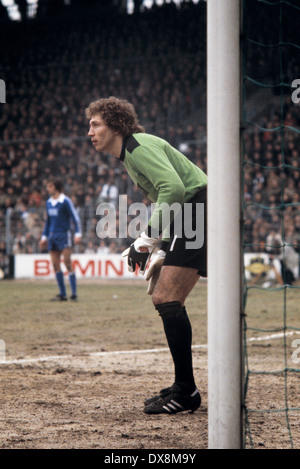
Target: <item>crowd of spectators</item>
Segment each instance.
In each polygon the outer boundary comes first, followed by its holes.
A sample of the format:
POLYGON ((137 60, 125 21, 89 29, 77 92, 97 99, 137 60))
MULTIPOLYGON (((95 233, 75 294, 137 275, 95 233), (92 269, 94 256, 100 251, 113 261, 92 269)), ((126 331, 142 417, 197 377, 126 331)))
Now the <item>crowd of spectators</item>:
MULTIPOLYGON (((2 51, 0 74, 7 84, 7 104, 1 105, 0 128, 2 139, 0 147, 0 253, 27 253, 40 252, 38 244, 43 226, 47 178, 57 175, 64 180, 64 192, 71 197, 81 217, 84 236, 79 252, 120 252, 132 240, 115 238, 100 239, 95 230, 100 217, 96 215, 97 205, 103 201, 112 201, 118 210, 119 196, 127 196, 128 206, 135 201, 151 204, 131 182, 120 161, 107 154, 96 153, 87 137, 88 123, 85 117, 85 109, 90 102, 100 97, 114 95, 127 99, 135 105, 141 122, 148 132, 164 137, 183 152, 197 165, 206 171, 206 2, 195 3, 186 0, 177 8, 172 2, 132 15, 116 12, 98 17, 86 17, 69 22, 64 19, 46 19, 2 26, 0 36, 6 35, 6 42, 13 38, 12 47, 2 51)), ((281 106, 282 96, 274 96, 273 105, 258 117, 257 126, 249 126, 244 133, 244 151, 245 251, 264 251, 267 236, 272 229, 283 234, 286 242, 293 244, 298 252, 300 243, 300 210, 298 205, 300 192, 299 135, 295 130, 300 125, 300 106, 293 103, 289 94, 284 93, 285 105, 281 106)), ((256 45, 248 45, 245 68, 247 75, 253 73, 255 79, 270 78, 270 62, 274 70, 277 58, 270 58, 271 48, 258 50, 256 45)), ((296 78, 299 62, 293 51, 288 62, 286 81, 296 78)), ((249 33, 253 33, 249 14, 249 33)), ((273 73, 272 78, 276 84, 277 75, 273 73)), ((257 27, 258 35, 265 29, 257 27)), ((268 14, 268 21, 272 27, 272 19, 268 14)), ((257 11, 254 20, 259 23, 257 11)), ((259 20, 264 24, 264 14, 259 20)), ((279 53, 273 48, 273 54, 279 53)))
POLYGON ((300 253, 300 176, 299 152, 300 134, 294 130, 300 127, 300 107, 290 102, 290 96, 286 96, 286 110, 283 121, 276 112, 266 120, 262 120, 261 124, 264 128, 277 129, 279 131, 269 132, 258 131, 244 134, 244 202, 245 210, 244 235, 245 249, 249 252, 265 252, 267 238, 271 231, 280 234, 286 245, 292 245, 296 251, 300 253), (284 128, 281 124, 289 127, 284 128))
MULTIPOLYGON (((47 196, 45 189, 47 179, 58 174, 64 181, 64 190, 72 199, 81 217, 84 236, 80 252, 95 251, 104 245, 97 236, 95 228, 99 219, 96 215, 97 204, 102 201, 118 202, 118 197, 127 194, 128 207, 132 202, 144 200, 140 193, 130 180, 121 162, 107 154, 97 154, 87 137, 88 125, 84 110, 91 101, 103 96, 114 95, 128 99, 135 105, 141 122, 148 132, 167 138, 175 146, 183 149, 194 162, 205 169, 205 25, 202 4, 187 3, 179 9, 170 5, 142 13, 137 20, 134 15, 114 15, 61 25, 59 21, 54 32, 52 20, 43 21, 42 42, 40 22, 30 23, 31 33, 28 24, 11 25, 8 33, 17 32, 12 49, 4 54, 2 63, 11 62, 2 68, 7 87, 7 103, 1 108, 0 129, 5 143, 0 148, 0 221, 4 227, 6 214, 10 212, 12 239, 5 239, 5 229, 1 230, 2 242, 9 242, 12 253, 39 251, 38 243, 43 225, 44 207, 47 196)), ((123 249, 123 243, 131 240, 104 239, 110 250, 123 249)))

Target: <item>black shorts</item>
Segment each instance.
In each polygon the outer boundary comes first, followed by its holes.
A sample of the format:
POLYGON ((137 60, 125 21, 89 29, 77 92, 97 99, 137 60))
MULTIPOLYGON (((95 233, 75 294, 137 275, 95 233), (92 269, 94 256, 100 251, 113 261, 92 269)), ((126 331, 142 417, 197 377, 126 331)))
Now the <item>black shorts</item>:
POLYGON ((177 216, 181 217, 181 225, 182 229, 177 229, 180 224, 176 223, 176 216, 171 225, 170 230, 171 240, 167 249, 164 265, 185 267, 196 268, 202 277, 207 277, 207 188, 200 190, 188 203, 183 205, 181 212, 177 216))

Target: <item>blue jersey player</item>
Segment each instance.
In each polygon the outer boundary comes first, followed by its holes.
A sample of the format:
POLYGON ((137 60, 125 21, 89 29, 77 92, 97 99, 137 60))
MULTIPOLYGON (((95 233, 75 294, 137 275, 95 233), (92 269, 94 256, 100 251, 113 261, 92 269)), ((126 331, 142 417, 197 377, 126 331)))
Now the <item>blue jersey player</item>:
POLYGON ((74 273, 71 260, 72 246, 71 226, 73 225, 75 230, 74 243, 79 244, 82 238, 81 231, 81 223, 77 212, 70 198, 63 193, 63 183, 59 180, 55 180, 47 183, 47 191, 50 197, 46 203, 46 212, 47 218, 39 246, 43 249, 47 247, 50 254, 59 290, 59 294, 51 301, 66 301, 67 297, 66 292, 63 274, 61 270, 60 263, 61 255, 63 255, 64 263, 69 274, 69 280, 72 293, 70 297, 71 300, 77 300, 77 289, 75 271, 74 273))

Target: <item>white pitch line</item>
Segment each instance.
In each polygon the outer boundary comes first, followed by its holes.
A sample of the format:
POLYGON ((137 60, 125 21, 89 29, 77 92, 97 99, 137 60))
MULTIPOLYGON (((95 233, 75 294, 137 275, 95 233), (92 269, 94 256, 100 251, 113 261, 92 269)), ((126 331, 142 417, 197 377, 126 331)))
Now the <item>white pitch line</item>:
MULTIPOLYGON (((52 361, 66 359, 80 358, 99 357, 103 356, 124 355, 135 355, 139 354, 156 353, 167 352, 170 350, 167 348, 156 348, 152 349, 137 350, 121 351, 97 352, 92 352, 88 354, 79 356, 77 355, 64 355, 48 356, 44 356, 36 358, 30 358, 0 361, 0 365, 17 364, 27 364, 41 362, 52 361)), ((207 348, 207 345, 196 345, 192 348, 207 348)))
MULTIPOLYGON (((46 362, 60 360, 68 360, 76 358, 80 358, 79 356, 71 355, 55 355, 53 356, 44 356, 36 358, 29 358, 9 360, 0 360, 0 365, 23 364, 28 364, 42 362, 46 362)), ((81 358, 98 357, 104 356, 123 355, 134 355, 152 353, 158 353, 167 352, 170 350, 167 348, 154 348, 152 349, 121 351, 95 352, 80 356, 81 358)), ((269 340, 274 340, 280 338, 284 336, 283 332, 279 333, 264 336, 256 337, 252 337, 247 340, 247 342, 251 342, 269 340)), ((192 349, 207 349, 207 344, 192 345, 192 349)), ((300 334, 300 331, 292 331, 285 333, 285 336, 288 336, 300 334)))
POLYGON ((291 332, 287 332, 284 334, 283 332, 273 334, 266 336, 257 337, 253 337, 248 339, 248 342, 260 341, 269 340, 273 340, 278 338, 282 338, 284 335, 286 336, 290 336, 300 334, 300 331, 289 331, 291 332))

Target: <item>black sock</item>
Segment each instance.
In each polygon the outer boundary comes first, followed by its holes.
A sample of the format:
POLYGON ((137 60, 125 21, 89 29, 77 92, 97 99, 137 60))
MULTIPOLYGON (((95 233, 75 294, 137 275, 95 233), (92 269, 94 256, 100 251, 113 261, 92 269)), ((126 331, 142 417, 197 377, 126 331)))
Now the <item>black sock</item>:
POLYGON ((184 392, 189 393, 195 391, 195 383, 193 374, 192 357, 192 351, 191 347, 192 343, 192 328, 184 306, 183 308, 178 300, 173 302, 162 303, 155 306, 159 313, 162 319, 166 336, 173 360, 175 371, 175 382, 184 392))

